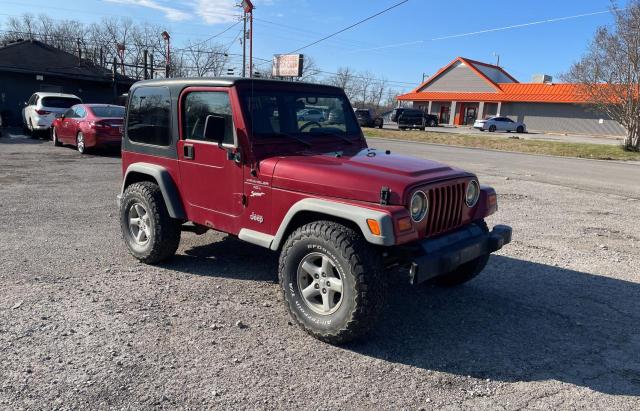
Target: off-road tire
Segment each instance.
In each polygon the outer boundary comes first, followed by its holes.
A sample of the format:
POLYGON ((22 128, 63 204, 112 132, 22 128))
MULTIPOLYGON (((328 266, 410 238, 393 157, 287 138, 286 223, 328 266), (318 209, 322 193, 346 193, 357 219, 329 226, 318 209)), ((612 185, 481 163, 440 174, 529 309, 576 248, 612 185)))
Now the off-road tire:
MULTIPOLYGON (((455 270, 443 275, 436 277, 431 280, 432 283, 443 287, 454 287, 465 283, 476 277, 485 267, 491 254, 486 254, 464 264, 460 266, 455 270)), ((486 232, 489 232, 486 221, 482 220, 476 223, 486 232)))
POLYGON ((156 264, 173 256, 179 245, 181 233, 181 222, 169 216, 162 194, 158 185, 151 182, 139 182, 128 186, 122 196, 120 204, 120 224, 123 238, 131 254, 140 261, 149 264, 156 264), (129 211, 135 203, 141 203, 150 216, 149 221, 150 234, 147 244, 143 246, 137 244, 131 233, 129 226, 129 211))
POLYGON ((329 221, 317 221, 305 225, 295 230, 289 237, 283 247, 279 261, 279 279, 283 292, 286 305, 294 321, 304 330, 315 338, 331 344, 341 344, 355 339, 365 334, 374 326, 383 306, 386 293, 386 280, 383 273, 381 257, 362 235, 350 228, 338 223, 329 221), (339 308, 331 314, 319 314, 310 309, 301 293, 298 283, 298 271, 301 261, 311 253, 326 253, 342 279, 343 291, 339 308))

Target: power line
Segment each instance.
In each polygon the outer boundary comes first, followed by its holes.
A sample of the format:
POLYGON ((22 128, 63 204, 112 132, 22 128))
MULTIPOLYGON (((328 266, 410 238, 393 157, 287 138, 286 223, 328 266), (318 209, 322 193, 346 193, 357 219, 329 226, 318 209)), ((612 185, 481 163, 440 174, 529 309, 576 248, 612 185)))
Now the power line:
POLYGON ((409 0, 403 0, 379 12, 365 18, 351 25, 315 41, 290 52, 289 54, 292 54, 312 46, 346 31, 367 21, 372 19, 397 7, 407 2, 409 0))
POLYGON ((190 45, 190 47, 194 47, 205 43, 225 33, 233 28, 238 25, 242 21, 237 21, 237 22, 218 33, 210 37, 203 41, 190 45))

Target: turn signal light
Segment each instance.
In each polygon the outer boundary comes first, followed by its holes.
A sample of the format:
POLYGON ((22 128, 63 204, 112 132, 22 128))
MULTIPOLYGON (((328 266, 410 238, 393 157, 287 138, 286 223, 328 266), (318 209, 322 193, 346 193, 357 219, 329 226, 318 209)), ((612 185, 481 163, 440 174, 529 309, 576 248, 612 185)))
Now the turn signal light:
POLYGON ((381 235, 381 229, 379 224, 377 220, 373 219, 367 219, 367 224, 372 234, 377 236, 381 235))
POLYGON ((399 231, 406 231, 412 229, 411 217, 405 217, 398 220, 398 227, 399 231))

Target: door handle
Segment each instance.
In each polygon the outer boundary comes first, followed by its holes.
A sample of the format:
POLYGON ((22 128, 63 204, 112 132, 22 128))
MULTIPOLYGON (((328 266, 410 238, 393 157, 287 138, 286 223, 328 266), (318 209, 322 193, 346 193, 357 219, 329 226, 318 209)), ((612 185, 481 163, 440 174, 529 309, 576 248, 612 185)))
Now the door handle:
POLYGON ((194 149, 193 145, 189 145, 185 144, 183 147, 184 153, 183 151, 184 156, 183 154, 184 159, 194 160, 194 149))

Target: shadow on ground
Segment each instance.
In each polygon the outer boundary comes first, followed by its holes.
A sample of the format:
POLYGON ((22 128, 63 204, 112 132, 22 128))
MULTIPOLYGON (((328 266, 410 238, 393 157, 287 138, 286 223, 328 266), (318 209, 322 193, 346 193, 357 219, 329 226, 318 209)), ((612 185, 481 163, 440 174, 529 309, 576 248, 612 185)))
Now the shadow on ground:
MULTIPOLYGON (((390 273, 391 283, 386 312, 373 333, 362 342, 353 343, 343 348, 368 356, 425 369, 506 382, 557 380, 609 394, 640 395, 640 284, 501 256, 492 256, 489 266, 481 276, 466 285, 450 289, 427 286, 414 288, 407 285, 399 273, 390 273)), ((166 268, 202 275, 257 281, 277 281, 277 254, 230 237, 220 241, 193 248, 166 264, 166 268)))

